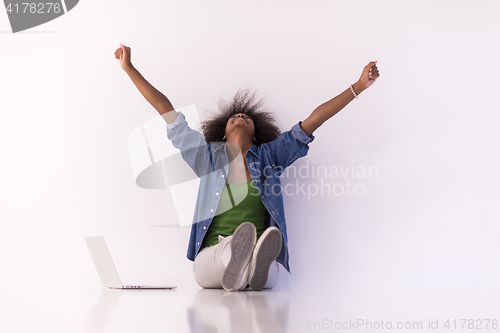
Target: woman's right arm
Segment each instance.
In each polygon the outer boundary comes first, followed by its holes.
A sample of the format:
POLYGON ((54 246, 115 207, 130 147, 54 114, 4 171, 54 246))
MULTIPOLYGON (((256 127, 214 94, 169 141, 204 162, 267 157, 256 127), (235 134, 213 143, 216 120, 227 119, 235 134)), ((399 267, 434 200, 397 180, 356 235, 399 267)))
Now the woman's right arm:
POLYGON ((115 58, 119 59, 121 67, 127 74, 143 96, 158 112, 164 118, 167 123, 173 123, 177 117, 177 113, 168 98, 154 87, 139 73, 131 63, 131 51, 130 47, 127 47, 120 43, 120 47, 115 52, 115 58))

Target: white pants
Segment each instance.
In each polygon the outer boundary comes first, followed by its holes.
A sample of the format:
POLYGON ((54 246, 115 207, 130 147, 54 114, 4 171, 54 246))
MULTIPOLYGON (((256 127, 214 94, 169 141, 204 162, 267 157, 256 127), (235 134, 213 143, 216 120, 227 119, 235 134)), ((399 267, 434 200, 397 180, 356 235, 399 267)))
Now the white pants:
MULTIPOLYGON (((231 258, 231 242, 232 236, 225 237, 219 236, 219 243, 213 246, 207 247, 201 250, 196 257, 193 266, 193 272, 198 283, 202 288, 222 288, 221 282, 221 278, 231 258)), ((277 282, 279 270, 277 261, 273 261, 270 266, 269 271, 268 280, 264 288, 273 288, 277 282)), ((240 289, 244 289, 247 285, 244 280, 244 284, 240 289)))

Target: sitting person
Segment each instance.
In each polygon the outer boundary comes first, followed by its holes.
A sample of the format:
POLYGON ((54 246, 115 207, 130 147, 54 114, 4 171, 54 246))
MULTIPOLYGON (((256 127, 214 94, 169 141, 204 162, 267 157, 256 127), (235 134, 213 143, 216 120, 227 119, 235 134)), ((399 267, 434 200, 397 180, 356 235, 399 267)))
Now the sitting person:
POLYGON ((203 134, 190 128, 182 112, 177 112, 167 98, 144 79, 132 65, 130 48, 121 44, 114 54, 122 68, 147 100, 163 117, 167 123, 167 135, 173 145, 181 151, 183 158, 201 179, 188 248, 187 259, 194 261, 193 270, 197 283, 204 288, 223 288, 229 291, 243 290, 249 287, 254 290, 270 289, 276 284, 278 276, 278 262, 290 273, 286 224, 280 177, 285 168, 308 152, 310 142, 314 140, 313 132, 327 120, 336 114, 363 91, 372 85, 379 76, 375 61, 365 66, 359 80, 337 96, 319 106, 303 121, 299 121, 288 131, 282 133, 274 124, 274 114, 261 110, 262 100, 255 102, 255 95, 246 90, 237 92, 232 102, 220 104, 221 111, 201 124, 203 134))

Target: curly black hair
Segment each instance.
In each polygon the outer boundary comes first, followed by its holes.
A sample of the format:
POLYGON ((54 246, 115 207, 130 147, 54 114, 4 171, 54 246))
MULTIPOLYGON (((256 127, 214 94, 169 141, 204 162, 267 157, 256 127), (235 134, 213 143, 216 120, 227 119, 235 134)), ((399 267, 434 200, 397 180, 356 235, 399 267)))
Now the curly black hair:
POLYGON ((230 117, 235 114, 244 113, 253 119, 255 131, 255 139, 254 143, 259 147, 262 143, 266 143, 277 139, 281 133, 278 127, 274 124, 275 120, 274 114, 263 109, 264 97, 256 102, 256 92, 251 93, 249 88, 244 89, 240 88, 229 103, 223 100, 218 100, 219 113, 208 112, 212 113, 212 117, 202 122, 200 128, 207 142, 222 142, 224 136, 227 123, 230 117))

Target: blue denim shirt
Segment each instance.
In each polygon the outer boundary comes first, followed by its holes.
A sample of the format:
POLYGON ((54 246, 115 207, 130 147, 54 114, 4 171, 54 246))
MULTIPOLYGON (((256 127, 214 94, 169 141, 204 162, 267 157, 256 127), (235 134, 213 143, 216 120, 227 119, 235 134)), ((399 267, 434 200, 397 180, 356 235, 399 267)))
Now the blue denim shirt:
MULTIPOLYGON (((187 259, 194 261, 213 218, 223 189, 228 171, 228 159, 225 142, 207 143, 201 133, 190 128, 182 112, 178 112, 178 116, 174 123, 167 124, 167 136, 175 147, 179 149, 184 160, 200 178, 200 182, 187 253, 187 259)), ((260 196, 262 202, 266 209, 266 226, 277 226, 282 233, 284 241, 277 260, 290 273, 287 232, 280 177, 284 170, 297 159, 306 155, 309 149, 308 144, 314 140, 314 135, 309 136, 301 129, 300 121, 288 131, 284 132, 274 141, 262 144, 258 147, 253 144, 246 153, 245 158, 251 176, 260 196)))

